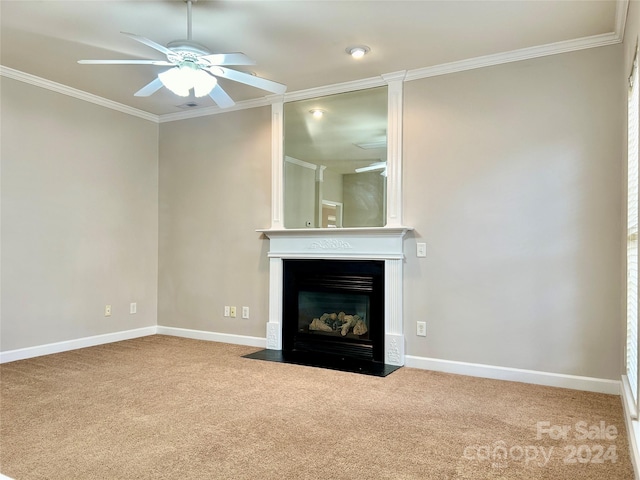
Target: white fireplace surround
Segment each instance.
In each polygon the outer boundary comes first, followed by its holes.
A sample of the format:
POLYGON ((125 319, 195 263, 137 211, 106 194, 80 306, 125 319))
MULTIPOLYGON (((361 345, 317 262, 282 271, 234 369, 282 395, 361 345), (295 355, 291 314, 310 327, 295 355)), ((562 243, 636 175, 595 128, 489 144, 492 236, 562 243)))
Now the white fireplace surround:
POLYGON ((269 316, 266 335, 266 348, 274 350, 282 350, 282 337, 283 259, 379 260, 383 260, 385 264, 384 295, 384 327, 385 331, 384 362, 390 365, 404 365, 403 302, 403 237, 411 227, 382 227, 378 228, 310 229, 270 229, 258 230, 270 239, 269 259, 270 263, 269 316))

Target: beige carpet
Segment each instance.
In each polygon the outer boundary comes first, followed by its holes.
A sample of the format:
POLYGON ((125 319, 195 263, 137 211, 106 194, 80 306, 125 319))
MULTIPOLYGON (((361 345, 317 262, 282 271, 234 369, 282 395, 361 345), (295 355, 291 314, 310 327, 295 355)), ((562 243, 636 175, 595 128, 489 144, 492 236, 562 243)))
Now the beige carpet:
POLYGON ((154 336, 5 364, 0 367, 0 472, 16 479, 429 479, 438 480, 469 479, 633 479, 620 398, 616 396, 460 376, 403 368, 384 378, 241 358, 255 348, 160 336, 154 336), (584 429, 600 437, 582 439, 584 429), (566 428, 566 439, 555 439, 566 428))

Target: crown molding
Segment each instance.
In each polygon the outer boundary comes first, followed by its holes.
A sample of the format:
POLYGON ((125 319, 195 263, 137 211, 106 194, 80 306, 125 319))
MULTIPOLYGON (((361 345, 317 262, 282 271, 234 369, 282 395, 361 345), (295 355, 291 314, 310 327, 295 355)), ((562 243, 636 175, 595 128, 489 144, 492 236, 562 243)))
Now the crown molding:
POLYGON ((448 63, 408 71, 404 81, 409 81, 454 73, 492 66, 552 55, 616 44, 622 41, 620 34, 616 32, 581 38, 577 39, 521 49, 448 63))
POLYGON ((0 65, 0 76, 12 79, 72 97, 115 110, 130 115, 134 116, 157 123, 159 122, 159 116, 92 94, 45 79, 4 66, 0 65))
POLYGON ((304 168, 307 168, 315 171, 316 170, 321 167, 320 166, 320 165, 313 164, 293 157, 287 156, 285 156, 284 161, 288 163, 294 164, 304 168))
POLYGON ((285 102, 289 102, 308 99, 335 94, 387 85, 382 76, 378 76, 369 78, 312 88, 308 89, 285 93, 283 100, 285 102))
POLYGON ((623 41, 629 0, 616 0, 615 25, 614 32, 494 54, 478 57, 406 71, 389 73, 374 77, 291 92, 280 95, 271 95, 257 99, 238 102, 234 106, 222 109, 216 106, 169 114, 157 115, 147 112, 45 79, 0 65, 0 76, 10 78, 102 106, 157 123, 164 123, 265 106, 280 102, 289 102, 387 85, 389 80, 401 75, 405 82, 530 59, 620 43, 623 41))
POLYGON ((233 107, 224 109, 217 107, 204 108, 193 111, 174 114, 160 115, 160 122, 180 120, 266 105, 278 102, 289 102, 308 99, 387 85, 390 80, 401 79, 408 81, 470 70, 535 58, 621 43, 623 39, 627 8, 629 0, 617 0, 618 5, 616 11, 616 28, 615 32, 516 50, 417 69, 383 74, 379 76, 285 93, 284 95, 271 95, 258 100, 239 102, 233 107))
POLYGON ((623 42, 626 26, 626 21, 628 14, 629 0, 617 0, 616 6, 615 19, 615 29, 614 33, 618 36, 620 42, 623 42))
POLYGON ((215 106, 189 111, 160 115, 160 123, 168 122, 193 118, 264 106, 279 102, 289 102, 314 98, 341 93, 386 85, 385 75, 382 76, 335 84, 291 92, 280 95, 270 95, 257 99, 238 102, 234 106, 222 109, 222 108, 215 106))
POLYGON ((388 84, 392 82, 403 81, 405 80, 407 72, 408 71, 404 70, 401 71, 383 74, 381 76, 385 82, 386 83, 388 84))

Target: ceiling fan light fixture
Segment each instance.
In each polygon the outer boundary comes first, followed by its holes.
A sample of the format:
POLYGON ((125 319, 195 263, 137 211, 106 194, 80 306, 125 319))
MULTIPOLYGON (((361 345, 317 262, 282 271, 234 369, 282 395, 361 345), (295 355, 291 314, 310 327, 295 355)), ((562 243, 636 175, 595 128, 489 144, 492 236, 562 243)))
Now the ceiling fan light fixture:
POLYGON ((194 77, 194 81, 193 85, 194 93, 196 97, 203 97, 207 95, 216 87, 217 83, 217 79, 213 76, 198 68, 194 77))
POLYGON ((213 76, 200 69, 191 62, 184 62, 181 66, 172 68, 159 74, 158 77, 164 86, 177 95, 184 97, 188 97, 192 88, 196 97, 202 97, 209 94, 217 84, 217 79, 213 76))
POLYGON ((166 88, 175 94, 182 97, 188 97, 191 86, 189 75, 185 73, 183 67, 174 67, 158 74, 158 78, 166 88))
POLYGON ((346 52, 350 55, 355 59, 359 59, 366 55, 366 54, 370 52, 370 48, 369 47, 364 45, 359 45, 361 46, 355 46, 347 47, 346 52))

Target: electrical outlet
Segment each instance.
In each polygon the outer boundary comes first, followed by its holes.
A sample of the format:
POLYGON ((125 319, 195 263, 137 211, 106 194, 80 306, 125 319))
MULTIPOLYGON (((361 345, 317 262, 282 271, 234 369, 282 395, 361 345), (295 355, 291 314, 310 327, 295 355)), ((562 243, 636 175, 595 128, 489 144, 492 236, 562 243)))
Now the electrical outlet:
POLYGON ((111 305, 105 305, 104 314, 105 317, 111 316, 111 305))
POLYGON ((237 317, 236 316, 236 308, 235 306, 231 306, 230 309, 230 316, 233 318, 237 317))
POLYGON ((133 303, 130 303, 130 314, 136 314, 137 312, 137 305, 134 301, 133 303))
POLYGON ((247 306, 243 306, 242 309, 242 318, 245 319, 249 319, 249 307, 247 306))
POLYGON ((228 306, 224 306, 224 317, 229 317, 230 315, 230 307, 228 306))
POLYGON ((416 331, 417 336, 426 336, 426 322, 422 321, 418 321, 417 324, 417 333, 416 331))

